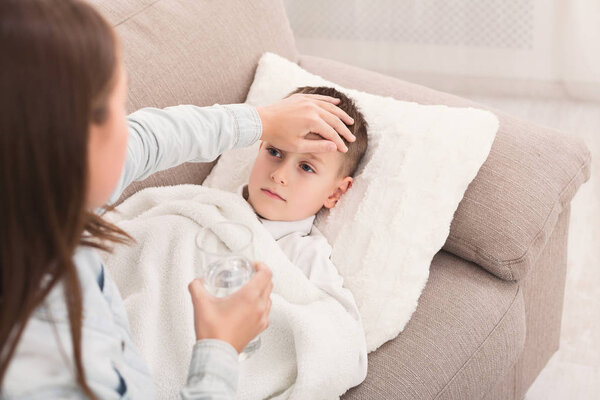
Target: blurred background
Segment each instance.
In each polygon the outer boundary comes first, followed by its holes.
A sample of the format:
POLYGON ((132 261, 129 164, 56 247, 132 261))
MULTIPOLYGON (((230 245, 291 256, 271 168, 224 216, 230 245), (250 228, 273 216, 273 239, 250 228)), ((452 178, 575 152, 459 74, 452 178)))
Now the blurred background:
POLYGON ((579 190, 572 203, 568 256, 568 266, 560 347, 527 393, 526 400, 581 399, 600 399, 600 66, 600 0, 283 0, 300 53, 332 59, 468 98, 490 107, 508 112, 516 117, 583 138, 592 153, 592 177, 579 190))
POLYGON ((441 90, 468 93, 538 96, 600 101, 600 1, 595 0, 304 0, 286 0, 285 4, 299 49, 302 53, 330 58, 402 78, 441 90))

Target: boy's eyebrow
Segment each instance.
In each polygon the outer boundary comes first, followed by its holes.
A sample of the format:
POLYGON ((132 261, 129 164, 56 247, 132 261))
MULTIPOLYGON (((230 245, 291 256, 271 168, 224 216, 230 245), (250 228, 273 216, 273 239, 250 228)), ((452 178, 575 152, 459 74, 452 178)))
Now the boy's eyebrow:
POLYGON ((324 165, 325 164, 323 160, 316 156, 315 154, 311 153, 307 153, 305 154, 309 159, 313 159, 320 163, 324 165))
MULTIPOLYGON (((310 159, 314 159, 315 160, 323 165, 325 165, 325 163, 322 159, 318 157, 313 153, 304 153, 304 157, 305 156, 310 159)), ((286 152, 274 146, 270 145, 267 146, 270 147, 274 148, 281 153, 285 154, 286 152)))

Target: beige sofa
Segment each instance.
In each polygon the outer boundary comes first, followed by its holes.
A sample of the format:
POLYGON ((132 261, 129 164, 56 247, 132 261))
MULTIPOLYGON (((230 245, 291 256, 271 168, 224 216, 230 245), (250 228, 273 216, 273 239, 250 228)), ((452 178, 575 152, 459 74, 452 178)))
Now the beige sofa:
MULTIPOLYGON (((520 120, 492 109, 502 121, 491 153, 467 191, 455 215, 447 242, 432 261, 430 277, 415 313, 401 334, 369 355, 369 372, 365 381, 345 394, 342 399, 521 399, 549 358, 558 349, 566 269, 566 249, 571 198, 590 175, 590 152, 580 140, 520 120)), ((298 63, 307 70, 344 86, 424 104, 484 107, 464 99, 333 61, 298 54, 281 0, 94 0, 93 2, 115 27, 122 40, 125 64, 130 78, 129 111, 148 106, 162 107, 184 103, 203 105, 238 103, 245 100, 258 60, 263 52, 271 51, 298 63)), ((201 183, 213 164, 184 165, 155 175, 128 188, 123 198, 146 186, 201 183)))

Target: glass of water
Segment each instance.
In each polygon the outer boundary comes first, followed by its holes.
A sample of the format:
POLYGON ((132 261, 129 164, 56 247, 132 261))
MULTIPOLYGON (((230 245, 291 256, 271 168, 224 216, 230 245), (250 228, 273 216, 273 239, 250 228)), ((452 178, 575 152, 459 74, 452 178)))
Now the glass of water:
MULTIPOLYGON (((241 223, 226 221, 222 221, 202 228, 196 237, 196 245, 201 254, 201 269, 205 287, 210 294, 216 297, 225 297, 232 294, 249 281, 255 272, 252 262, 254 258, 253 251, 253 234, 249 227, 241 223)), ((260 336, 256 336, 243 350, 239 356, 241 361, 246 359, 259 349, 261 344, 260 336)))

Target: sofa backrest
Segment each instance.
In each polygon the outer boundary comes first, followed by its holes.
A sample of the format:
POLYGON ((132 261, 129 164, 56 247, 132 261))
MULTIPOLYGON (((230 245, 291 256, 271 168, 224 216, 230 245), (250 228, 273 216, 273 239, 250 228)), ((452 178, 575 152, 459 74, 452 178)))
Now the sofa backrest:
MULTIPOLYGON (((292 32, 281 0, 89 0, 115 28, 122 44, 124 62, 129 78, 128 113, 144 107, 164 107, 181 104, 193 104, 201 106, 244 102, 254 77, 255 69, 262 54, 267 51, 276 53, 296 63, 298 56, 292 32)), ((187 183, 201 184, 214 163, 187 163, 169 170, 159 172, 140 182, 135 182, 126 189, 119 202, 145 187, 171 185, 187 183)))
POLYGON ((282 2, 278 0, 255 0, 249 1, 229 0, 89 0, 113 24, 122 42, 125 67, 129 75, 130 87, 128 106, 129 113, 146 106, 163 107, 180 104, 207 105, 237 103, 245 101, 260 56, 266 51, 274 52, 296 62, 298 57, 293 36, 282 2))

